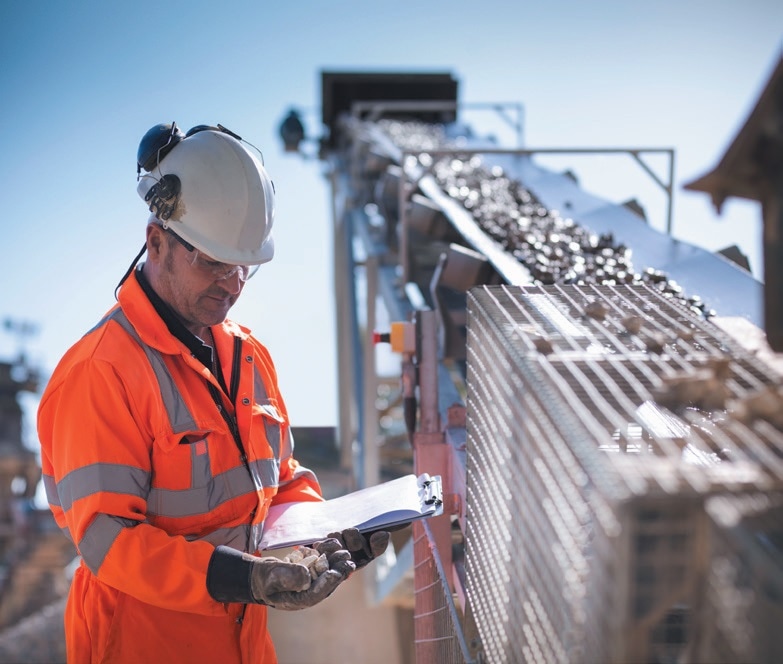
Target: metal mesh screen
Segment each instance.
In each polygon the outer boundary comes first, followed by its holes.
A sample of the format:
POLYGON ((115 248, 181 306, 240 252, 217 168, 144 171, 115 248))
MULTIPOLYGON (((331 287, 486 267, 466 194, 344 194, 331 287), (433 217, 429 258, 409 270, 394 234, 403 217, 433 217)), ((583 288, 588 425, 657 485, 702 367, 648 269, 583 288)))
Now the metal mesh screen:
POLYGON ((783 486, 783 433, 748 406, 759 393, 776 399, 779 377, 718 329, 683 305, 646 286, 497 287, 472 289, 468 300, 467 489, 466 562, 468 599, 489 662, 640 661, 688 661, 700 633, 710 526, 703 504, 707 496, 783 486))
POLYGON ((416 661, 422 664, 436 663, 472 664, 473 660, 468 651, 461 628, 462 618, 452 596, 446 574, 440 563, 439 555, 431 533, 426 523, 422 521, 412 524, 414 543, 414 585, 415 589, 414 632, 416 661))
POLYGON ((783 662, 783 533, 783 494, 775 493, 737 497, 715 497, 707 502, 707 511, 711 518, 711 545, 705 612, 705 632, 698 651, 699 660, 737 664, 749 662, 783 662))

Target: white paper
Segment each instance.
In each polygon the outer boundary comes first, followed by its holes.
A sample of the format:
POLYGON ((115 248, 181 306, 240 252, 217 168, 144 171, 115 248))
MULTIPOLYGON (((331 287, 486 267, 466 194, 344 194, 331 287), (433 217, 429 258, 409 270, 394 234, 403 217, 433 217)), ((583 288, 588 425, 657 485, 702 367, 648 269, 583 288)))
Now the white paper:
POLYGON ((440 492, 440 477, 419 476, 411 474, 406 476, 329 500, 320 502, 300 502, 286 503, 272 506, 265 521, 260 550, 271 549, 310 543, 324 538, 330 533, 354 527, 364 532, 406 524, 416 519, 443 513, 440 492), (431 492, 424 484, 425 480, 436 483, 438 500, 430 504, 424 502, 431 492))

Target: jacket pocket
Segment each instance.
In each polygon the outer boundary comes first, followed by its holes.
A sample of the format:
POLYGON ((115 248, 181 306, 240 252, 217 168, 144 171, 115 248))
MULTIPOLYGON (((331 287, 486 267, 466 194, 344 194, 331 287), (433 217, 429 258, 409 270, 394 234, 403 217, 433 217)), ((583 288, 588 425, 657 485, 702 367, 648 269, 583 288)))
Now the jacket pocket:
POLYGON ((206 486, 212 479, 210 456, 210 430, 193 430, 179 433, 173 433, 156 440, 153 449, 153 487, 176 490, 193 489, 206 486))
POLYGON ((262 428, 266 439, 272 451, 272 456, 278 461, 280 460, 282 448, 282 438, 287 429, 287 424, 285 420, 274 405, 268 402, 263 404, 258 403, 253 406, 253 426, 262 428))
POLYGON ((212 511, 221 497, 215 490, 211 454, 211 432, 207 430, 195 430, 164 436, 154 442, 152 453, 152 483, 147 502, 147 514, 153 524, 159 525, 173 535, 192 532, 194 519, 200 519, 199 523, 210 521, 205 515, 212 511))

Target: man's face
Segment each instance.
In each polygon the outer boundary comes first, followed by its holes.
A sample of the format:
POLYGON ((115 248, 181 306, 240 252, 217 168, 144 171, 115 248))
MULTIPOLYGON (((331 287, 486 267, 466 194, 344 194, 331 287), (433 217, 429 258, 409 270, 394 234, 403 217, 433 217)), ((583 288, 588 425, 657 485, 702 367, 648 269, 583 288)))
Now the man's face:
MULTIPOLYGON (((245 285, 240 272, 226 265, 210 261, 203 255, 197 255, 187 249, 172 236, 159 227, 152 231, 154 237, 158 231, 161 237, 155 237, 150 252, 151 272, 149 276, 151 284, 160 297, 172 308, 191 332, 203 338, 207 327, 223 322, 245 285), (220 278, 221 274, 232 273, 228 277, 220 278)), ((148 230, 148 247, 150 235, 148 230)))

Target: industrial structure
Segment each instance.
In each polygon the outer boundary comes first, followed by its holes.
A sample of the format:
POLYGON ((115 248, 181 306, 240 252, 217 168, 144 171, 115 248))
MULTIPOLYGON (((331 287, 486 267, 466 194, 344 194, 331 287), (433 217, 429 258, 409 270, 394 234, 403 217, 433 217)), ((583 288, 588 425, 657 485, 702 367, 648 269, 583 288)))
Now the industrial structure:
MULTIPOLYGON (((378 579, 374 597, 406 603, 399 588, 413 569, 413 646, 415 662, 739 662, 780 660, 783 640, 775 626, 783 616, 783 492, 783 438, 779 362, 765 341, 764 286, 750 274, 734 247, 716 254, 680 241, 648 224, 637 203, 613 204, 582 189, 572 172, 556 173, 536 164, 537 155, 570 151, 501 146, 464 123, 457 82, 449 73, 321 73, 323 135, 316 138, 333 192, 334 262, 340 396, 339 453, 360 488, 409 471, 442 475, 447 514, 411 525, 409 540, 398 543, 394 565, 378 579), (387 343, 399 359, 390 363, 387 343)), ((665 148, 631 147, 590 151, 627 155, 672 196, 674 152, 665 148), (659 176, 645 159, 656 152, 669 159, 668 175, 659 176)), ((488 105, 522 134, 516 105, 488 105)), ((774 116, 756 126, 781 127, 780 94, 763 111, 774 116)), ((769 146, 765 164, 781 163, 780 135, 769 146)), ((780 67, 769 85, 780 85, 780 67)))

